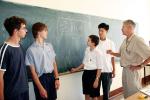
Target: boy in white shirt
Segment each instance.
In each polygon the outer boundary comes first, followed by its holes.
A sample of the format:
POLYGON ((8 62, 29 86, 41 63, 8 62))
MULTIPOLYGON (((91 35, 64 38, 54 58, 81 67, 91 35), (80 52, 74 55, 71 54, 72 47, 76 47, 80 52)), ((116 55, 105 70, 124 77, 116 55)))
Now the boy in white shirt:
POLYGON ((109 100, 109 96, 110 88, 112 82, 112 78, 116 77, 115 76, 115 65, 114 56, 112 56, 108 54, 107 53, 106 51, 110 49, 115 51, 115 47, 114 42, 109 39, 105 36, 107 36, 107 33, 109 29, 109 25, 108 25, 105 23, 101 23, 98 25, 99 33, 100 41, 98 46, 97 47, 98 51, 100 51, 102 53, 103 57, 103 65, 100 65, 104 67, 103 68, 100 79, 100 85, 102 82, 103 92, 103 100, 109 100))
POLYGON ((71 71, 74 72, 79 70, 83 68, 84 68, 84 71, 82 77, 83 94, 85 95, 85 100, 90 100, 91 97, 93 100, 97 100, 100 95, 99 90, 100 92, 100 87, 99 80, 101 73, 102 66, 100 66, 102 62, 102 57, 99 52, 95 49, 99 42, 99 40, 98 36, 94 35, 90 35, 87 42, 88 47, 86 49, 84 58, 83 63, 79 66, 75 68, 72 68, 71 71))

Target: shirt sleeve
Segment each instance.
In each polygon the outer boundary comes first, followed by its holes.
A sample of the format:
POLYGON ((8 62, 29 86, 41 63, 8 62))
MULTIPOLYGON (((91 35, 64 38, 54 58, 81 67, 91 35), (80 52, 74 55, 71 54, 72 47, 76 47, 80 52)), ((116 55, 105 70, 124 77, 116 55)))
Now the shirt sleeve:
POLYGON ((140 55, 143 59, 146 59, 150 57, 150 47, 146 45, 145 41, 143 40, 145 39, 139 38, 138 38, 135 45, 135 52, 140 55))
POLYGON ((9 63, 9 57, 10 59, 9 54, 7 51, 7 46, 9 45, 5 45, 1 47, 0 50, 0 70, 5 71, 7 70, 7 66, 10 66, 8 65, 9 63))
POLYGON ((25 63, 28 67, 30 65, 34 65, 34 62, 33 55, 30 49, 29 48, 26 52, 25 61, 25 63))
POLYGON ((97 65, 98 69, 102 69, 103 61, 103 59, 102 55, 98 52, 96 52, 96 67, 97 65))

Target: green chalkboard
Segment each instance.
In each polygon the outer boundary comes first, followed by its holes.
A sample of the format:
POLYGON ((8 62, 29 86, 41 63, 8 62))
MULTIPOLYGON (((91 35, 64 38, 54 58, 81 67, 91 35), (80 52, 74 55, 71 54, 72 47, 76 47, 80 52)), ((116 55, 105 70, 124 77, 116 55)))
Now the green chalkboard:
POLYGON ((86 43, 88 35, 93 34, 97 34, 98 36, 98 29, 97 27, 99 23, 104 22, 110 25, 110 29, 108 35, 109 38, 115 42, 117 49, 118 49, 121 43, 123 38, 121 30, 122 22, 123 21, 118 20, 105 18, 101 17, 82 14, 55 10, 37 7, 24 5, 16 4, 5 2, 0 1, 0 43, 2 43, 8 36, 8 35, 3 25, 4 20, 7 18, 11 16, 19 16, 25 18, 27 21, 28 34, 27 34, 26 38, 21 41, 21 45, 22 44, 25 51, 28 47, 33 41, 34 40, 31 31, 31 27, 33 23, 38 22, 42 22, 48 25, 48 28, 49 32, 47 41, 52 43, 53 46, 56 53, 56 58, 58 66, 59 72, 65 72, 70 68, 76 66, 77 66, 82 63, 82 60, 84 55, 84 51, 86 47, 86 43))

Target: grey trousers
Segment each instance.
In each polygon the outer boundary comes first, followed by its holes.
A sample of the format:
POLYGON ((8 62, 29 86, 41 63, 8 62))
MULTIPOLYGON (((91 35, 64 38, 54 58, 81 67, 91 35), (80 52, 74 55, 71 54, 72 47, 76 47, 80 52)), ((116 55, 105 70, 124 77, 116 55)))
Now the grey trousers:
POLYGON ((122 83, 124 91, 124 98, 126 98, 132 95, 137 92, 138 92, 141 87, 141 75, 139 70, 133 71, 130 70, 129 67, 125 67, 123 68, 122 77, 122 83))

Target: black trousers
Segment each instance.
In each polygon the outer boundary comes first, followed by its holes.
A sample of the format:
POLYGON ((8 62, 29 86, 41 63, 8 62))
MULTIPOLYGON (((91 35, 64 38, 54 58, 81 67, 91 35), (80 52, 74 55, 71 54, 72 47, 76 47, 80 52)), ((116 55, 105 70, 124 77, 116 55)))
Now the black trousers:
POLYGON ((3 99, 8 100, 29 100, 29 91, 26 91, 16 96, 12 97, 6 97, 3 99))
POLYGON ((35 96, 36 96, 36 100, 56 100, 57 97, 55 85, 55 81, 54 74, 53 73, 49 73, 47 74, 43 74, 43 75, 39 77, 39 79, 42 85, 46 90, 48 95, 48 99, 43 99, 40 94, 38 89, 34 82, 33 81, 35 96))
POLYGON ((100 85, 102 82, 103 94, 103 100, 109 100, 109 97, 110 87, 112 83, 112 73, 101 73, 100 80, 100 85))

